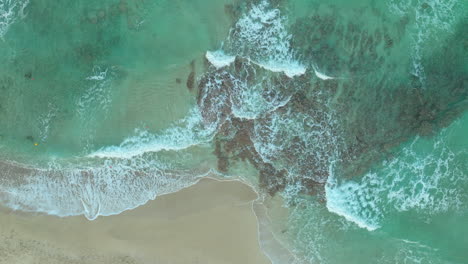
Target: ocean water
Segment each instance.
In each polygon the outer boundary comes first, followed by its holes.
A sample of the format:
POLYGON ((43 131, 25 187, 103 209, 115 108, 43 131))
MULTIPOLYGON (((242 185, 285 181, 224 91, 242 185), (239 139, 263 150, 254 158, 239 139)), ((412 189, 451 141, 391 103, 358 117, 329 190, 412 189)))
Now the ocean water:
POLYGON ((259 219, 262 248, 274 263, 463 263, 467 260, 468 186, 468 44, 468 3, 462 0, 428 1, 372 0, 333 1, 309 0, 155 0, 120 0, 59 2, 46 0, 0 0, 0 203, 14 209, 60 216, 83 215, 90 220, 134 208, 162 195, 191 185, 208 174, 241 180, 253 186, 259 194, 257 213, 259 219))

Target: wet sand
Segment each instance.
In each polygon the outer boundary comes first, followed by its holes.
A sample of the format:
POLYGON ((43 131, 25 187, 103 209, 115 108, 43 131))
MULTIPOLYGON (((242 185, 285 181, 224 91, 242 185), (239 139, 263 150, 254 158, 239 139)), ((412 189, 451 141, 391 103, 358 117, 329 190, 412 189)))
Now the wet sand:
POLYGON ((175 193, 162 196, 142 206, 115 216, 100 217, 94 221, 88 221, 83 216, 62 218, 47 215, 15 212, 4 208, 0 209, 0 263, 18 264, 29 263, 72 263, 116 263, 187 264, 269 264, 267 257, 261 252, 258 240, 258 228, 256 218, 252 210, 252 201, 256 199, 256 193, 248 186, 236 181, 222 182, 210 179, 204 179, 195 185, 175 193))

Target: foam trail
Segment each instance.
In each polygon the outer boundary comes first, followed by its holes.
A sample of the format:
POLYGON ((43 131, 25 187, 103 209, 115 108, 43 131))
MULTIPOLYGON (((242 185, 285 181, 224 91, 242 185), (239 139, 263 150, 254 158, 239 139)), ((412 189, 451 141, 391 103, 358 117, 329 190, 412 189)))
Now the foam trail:
POLYGON ((49 103, 48 106, 49 110, 47 113, 40 116, 38 121, 39 125, 39 132, 41 141, 45 142, 49 135, 50 131, 50 127, 57 115, 58 111, 58 110, 53 104, 49 103))
POLYGON ((88 155, 88 157, 109 158, 124 158, 129 159, 143 154, 149 152, 157 152, 163 150, 182 150, 200 144, 205 143, 211 140, 217 127, 216 124, 204 124, 203 119, 199 110, 196 106, 190 112, 188 116, 177 122, 171 127, 158 134, 152 134, 146 131, 137 131, 137 135, 126 139, 118 146, 112 146, 103 148, 88 155))
POLYGON ((333 77, 331 77, 319 72, 315 70, 314 71, 317 77, 323 80, 336 79, 333 77))
POLYGON ((226 54, 221 50, 216 50, 218 51, 207 51, 205 55, 206 59, 214 66, 219 69, 228 66, 234 62, 235 60, 235 56, 231 56, 226 54))
POLYGON ((100 66, 94 66, 92 70, 92 74, 85 78, 91 84, 86 91, 80 96, 76 102, 77 113, 81 117, 87 122, 92 115, 89 112, 97 110, 107 111, 107 110, 111 103, 111 90, 112 74, 111 69, 107 68, 102 69, 100 66))
POLYGON ((314 72, 317 77, 323 80, 326 80, 335 79, 335 77, 332 77, 324 74, 318 71, 318 69, 314 66, 313 65, 314 72))
POLYGON ((425 69, 423 63, 423 54, 426 43, 430 42, 431 38, 435 38, 442 33, 452 32, 452 27, 455 23, 457 15, 456 14, 458 10, 463 10, 463 8, 458 8, 460 2, 457 0, 446 0, 442 1, 438 0, 417 0, 415 5, 412 1, 398 0, 389 0, 388 4, 390 11, 402 17, 407 16, 413 16, 416 22, 412 29, 412 33, 413 51, 411 55, 412 56, 413 64, 412 74, 419 78, 420 82, 424 85, 426 77, 425 69), (421 6, 427 6, 432 12, 427 12, 426 8, 421 8, 421 6))

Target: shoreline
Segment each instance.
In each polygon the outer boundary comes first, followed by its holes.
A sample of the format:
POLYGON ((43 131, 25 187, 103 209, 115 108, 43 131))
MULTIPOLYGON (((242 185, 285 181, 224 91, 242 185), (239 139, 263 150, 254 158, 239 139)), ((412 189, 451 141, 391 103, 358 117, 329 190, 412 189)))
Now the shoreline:
MULTIPOLYGON (((291 263, 296 260, 295 255, 283 245, 273 231, 272 218, 268 211, 268 207, 282 207, 282 202, 281 198, 277 199, 273 199, 270 197, 268 206, 264 203, 265 199, 258 193, 253 185, 249 182, 240 177, 231 179, 223 179, 216 176, 210 176, 209 175, 199 179, 208 179, 220 182, 237 182, 246 185, 256 194, 257 198, 251 202, 251 210, 255 217, 257 225, 257 240, 262 252, 268 259, 270 264, 276 264, 291 263)), ((212 174, 216 175, 218 174, 214 173, 212 174)))
POLYGON ((0 208, 0 238, 3 242, 0 251, 5 257, 0 257, 0 263, 31 263, 26 260, 32 257, 40 259, 39 263, 62 263, 66 260, 70 263, 83 263, 148 263, 196 263, 218 264, 225 263, 237 263, 268 264, 272 262, 264 251, 260 239, 259 220, 253 206, 259 200, 259 195, 249 184, 237 179, 220 179, 206 175, 193 185, 176 192, 159 196, 143 205, 114 216, 102 216, 93 221, 86 220, 84 216, 60 217, 36 213, 27 213, 4 208, 0 208))

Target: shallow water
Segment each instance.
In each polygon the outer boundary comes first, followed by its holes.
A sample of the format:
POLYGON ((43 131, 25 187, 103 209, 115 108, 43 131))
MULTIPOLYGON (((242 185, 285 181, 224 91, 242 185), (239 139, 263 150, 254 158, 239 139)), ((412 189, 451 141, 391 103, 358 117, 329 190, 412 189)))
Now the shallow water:
MULTIPOLYGON (((60 216, 83 215, 92 220, 101 215, 117 214, 145 203, 161 194, 173 192, 190 185, 209 173, 246 180, 254 185, 266 203, 279 197, 289 214, 280 214, 271 208, 273 234, 295 257, 297 263, 464 263, 467 234, 463 225, 467 219, 468 186, 467 95, 467 4, 463 1, 402 1, 396 0, 322 1, 282 0, 220 1, 88 1, 67 2, 0 0, 0 158, 0 198, 3 204, 20 210, 41 212, 60 216)), ((264 251, 275 260, 274 254, 263 240, 264 251)))

